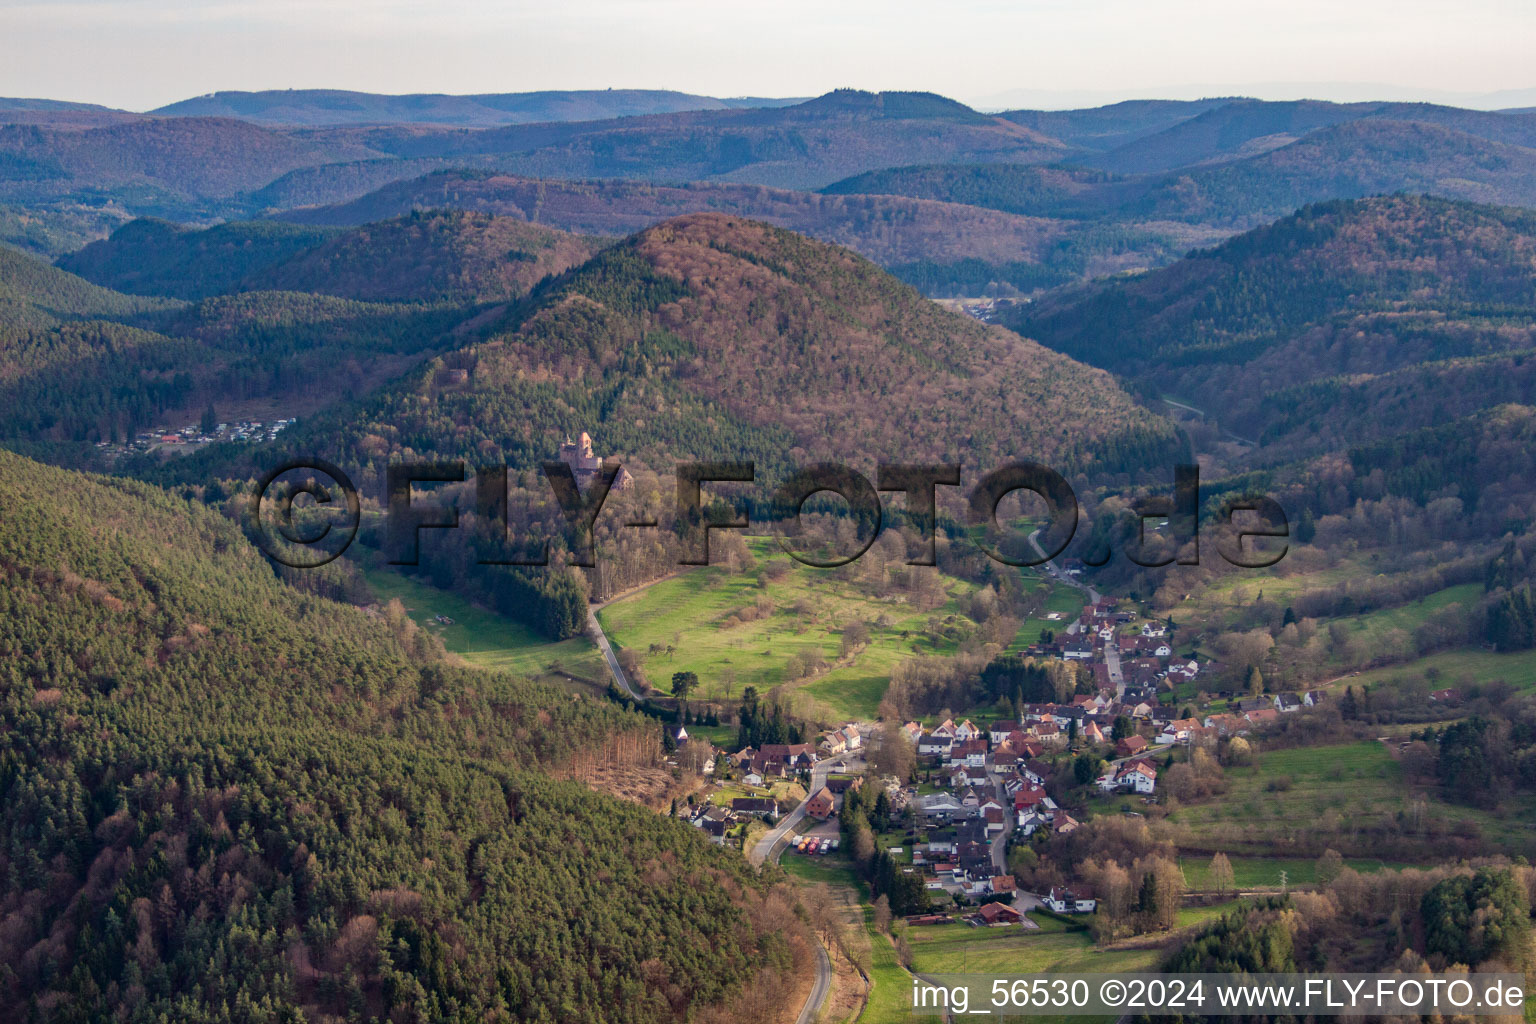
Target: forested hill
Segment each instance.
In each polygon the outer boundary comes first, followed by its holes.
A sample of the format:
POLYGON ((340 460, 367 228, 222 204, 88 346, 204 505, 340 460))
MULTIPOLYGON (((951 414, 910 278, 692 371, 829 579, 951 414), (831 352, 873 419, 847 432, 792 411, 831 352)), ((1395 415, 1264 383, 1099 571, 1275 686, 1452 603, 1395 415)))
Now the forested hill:
POLYGON ((897 196, 831 196, 750 185, 711 183, 668 185, 619 180, 560 181, 486 172, 442 171, 388 185, 350 202, 295 210, 279 215, 282 221, 314 226, 355 226, 434 208, 462 209, 522 219, 569 231, 602 235, 626 235, 673 217, 699 212, 715 212, 759 220, 854 250, 887 267, 924 260, 951 262, 968 256, 989 261, 1041 262, 1063 235, 1063 226, 953 202, 920 201, 897 196))
MULTIPOLYGON (((456 169, 391 182, 357 198, 328 205, 309 205, 273 215, 294 224, 354 226, 432 208, 465 209, 524 219, 569 231, 605 235, 624 235, 676 216, 709 211, 758 220, 852 249, 931 295, 972 295, 999 281, 1029 291, 1133 266, 1162 265, 1194 246, 1226 237, 1193 222, 1130 223, 1108 226, 1081 219, 1109 202, 1109 191, 1093 187, 1099 183, 1122 184, 1105 174, 1006 164, 960 167, 955 176, 986 177, 986 183, 975 190, 954 183, 941 167, 935 187, 903 196, 872 193, 902 191, 877 184, 853 189, 859 194, 822 194, 725 182, 666 184, 616 179, 571 181, 456 169), (1033 215, 1037 209, 1051 211, 1051 219, 1033 215)), ((879 171, 852 181, 884 181, 879 171)))
POLYGON ((540 280, 585 261, 607 243, 515 219, 460 211, 436 211, 414 214, 348 232, 312 250, 254 273, 247 283, 250 288, 313 292, 360 300, 485 302, 511 299, 527 294, 540 280))
POLYGON ((536 176, 565 178, 618 177, 657 181, 724 180, 791 188, 817 187, 861 171, 910 162, 1012 160, 1019 162, 1052 162, 1072 154, 1072 147, 1019 124, 982 114, 946 97, 920 92, 871 92, 843 89, 788 107, 674 113, 571 123, 520 125, 472 131, 405 126, 329 129, 317 132, 316 141, 401 158, 436 158, 536 176))
POLYGON ((400 1020, 676 1021, 731 996, 755 972, 787 967, 787 946, 764 919, 786 913, 737 857, 711 847, 690 829, 544 774, 574 758, 642 758, 660 739, 650 721, 507 676, 446 667, 406 616, 365 612, 287 588, 224 516, 137 483, 81 476, 0 452, 0 910, 0 1010, 18 1018, 47 1005, 56 1018, 287 1021, 341 1015, 400 1020))
POLYGON ((96 241, 58 260, 57 265, 96 284, 130 294, 168 296, 185 299, 198 299, 235 290, 255 271, 288 259, 321 244, 340 232, 335 229, 304 227, 277 222, 232 222, 201 230, 153 218, 141 218, 121 226, 107 238, 96 241))
POLYGON ((603 243, 516 219, 457 211, 409 212, 406 216, 344 232, 334 228, 300 226, 274 221, 230 223, 199 231, 157 220, 137 220, 60 261, 58 265, 98 284, 133 293, 194 299, 240 291, 268 290, 320 294, 369 301, 491 301, 523 296, 541 279, 588 259, 603 243))
POLYGON ((1245 436, 1281 445, 1280 452, 1295 455, 1433 424, 1500 402, 1531 402, 1536 313, 1536 213, 1425 198, 1395 197, 1317 205, 1161 270, 1081 288, 1021 310, 1013 325, 1058 350, 1144 382, 1147 387, 1196 403, 1245 436))
POLYGON ((1491 139, 1439 123, 1363 118, 1319 128, 1298 139, 1271 139, 1276 144, 1250 156, 1164 173, 1130 176, 1080 168, 999 163, 900 167, 870 172, 829 185, 822 192, 839 195, 902 196, 974 205, 1021 215, 1130 224, 1174 221, 1240 230, 1262 224, 1311 203, 1401 192, 1422 193, 1485 203, 1536 207, 1536 149, 1491 139))
POLYGON ((763 477, 818 457, 854 462, 943 458, 989 469, 1011 458, 1029 458, 1098 472, 1165 466, 1184 449, 1171 424, 1135 405, 1108 377, 1008 332, 945 311, 851 252, 755 222, 707 214, 675 219, 636 235, 539 289, 490 341, 444 355, 354 411, 312 423, 288 445, 337 454, 348 463, 374 471, 402 453, 497 460, 528 468, 549 457, 566 433, 588 429, 611 449, 665 470, 678 459, 744 457, 759 460, 763 477))
POLYGON ((136 299, 95 285, 6 246, 0 244, 0 325, 14 327, 48 327, 64 321, 133 316, 148 311, 169 308, 176 304, 163 301, 136 299))

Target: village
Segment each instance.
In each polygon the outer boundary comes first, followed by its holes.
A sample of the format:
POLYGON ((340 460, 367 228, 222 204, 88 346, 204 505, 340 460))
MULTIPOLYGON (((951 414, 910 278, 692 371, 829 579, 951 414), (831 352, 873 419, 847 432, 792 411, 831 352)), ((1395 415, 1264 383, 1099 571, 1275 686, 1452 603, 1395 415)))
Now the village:
POLYGON ((1098 903, 1092 889, 1081 885, 1025 893, 1007 866, 1009 848, 1072 832, 1091 814, 1129 814, 1158 800, 1159 770, 1189 757, 1191 752, 1272 727, 1285 716, 1320 706, 1327 698, 1321 691, 1251 695, 1216 690, 1181 702, 1174 695, 1221 666, 1174 656, 1166 625, 1121 612, 1114 599, 1098 599, 1062 630, 1060 640, 1049 634, 1025 652, 1029 657, 1074 663, 1081 683, 1068 703, 1024 703, 1010 719, 891 723, 845 723, 810 742, 717 752, 679 726, 672 734, 676 747, 712 781, 706 798, 675 811, 720 845, 740 845, 753 860, 828 855, 845 843, 838 817, 848 792, 874 786, 903 829, 882 837, 882 848, 903 874, 919 876, 933 914, 959 913, 973 925, 1030 927, 1026 912, 1041 909, 1064 915, 1092 914, 1098 903), (880 742, 910 746, 912 771, 906 780, 874 772, 870 748, 880 742))
POLYGON ((116 456, 153 451, 183 451, 218 442, 247 443, 261 443, 275 440, 280 433, 296 421, 292 418, 279 418, 268 421, 256 420, 244 420, 236 422, 204 422, 175 427, 162 425, 136 432, 130 442, 119 444, 107 441, 97 442, 96 448, 109 456, 116 456))

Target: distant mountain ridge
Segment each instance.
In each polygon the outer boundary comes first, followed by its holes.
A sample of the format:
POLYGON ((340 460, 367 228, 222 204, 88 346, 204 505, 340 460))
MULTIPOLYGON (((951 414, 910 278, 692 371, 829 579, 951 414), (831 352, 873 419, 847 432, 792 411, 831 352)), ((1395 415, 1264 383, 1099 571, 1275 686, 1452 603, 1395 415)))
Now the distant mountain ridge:
POLYGON ((667 90, 629 89, 585 90, 553 90, 513 93, 457 95, 436 93, 394 95, 331 89, 298 89, 257 91, 221 91, 168 104, 149 112, 160 116, 233 117, 266 125, 325 126, 349 124, 404 124, 449 125, 478 128, 540 122, 582 121, 699 110, 723 110, 792 105, 803 99, 745 98, 717 98, 667 90))
POLYGON ((1526 146, 1536 145, 1536 117, 1525 114, 1470 110, 1425 103, 1363 103, 1341 104, 1307 100, 1284 102, 1237 100, 1211 108, 1162 130, 1100 154, 1084 158, 1084 164, 1122 174, 1147 174, 1247 157, 1287 145, 1320 128, 1367 119, 1430 123, 1498 143, 1526 146))
MULTIPOLYGON (((1186 223, 1136 224, 1114 232, 1060 218, 1047 219, 1017 211, 994 211, 962 194, 953 202, 936 201, 933 194, 912 198, 895 195, 829 195, 751 185, 705 182, 674 186, 613 179, 568 181, 446 169, 419 178, 391 183, 349 202, 276 214, 278 219, 313 226, 354 226, 434 208, 474 210, 524 219, 583 234, 623 235, 669 218, 699 212, 718 212, 755 219, 851 249, 933 294, 965 293, 985 286, 989 280, 1005 280, 1024 290, 1047 287, 1082 277, 1166 262, 1194 245, 1213 242, 1223 236, 1186 223)), ((1013 165, 983 165, 1024 175, 1071 179, 1065 172, 1013 165)), ((1096 180, 1107 177, 1099 172, 1085 172, 1096 180)))

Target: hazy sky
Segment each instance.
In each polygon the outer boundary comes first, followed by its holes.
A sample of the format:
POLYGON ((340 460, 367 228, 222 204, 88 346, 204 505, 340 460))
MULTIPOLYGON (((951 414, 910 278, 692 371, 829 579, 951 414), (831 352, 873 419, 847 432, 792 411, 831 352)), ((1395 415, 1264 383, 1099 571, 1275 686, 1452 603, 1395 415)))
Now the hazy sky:
POLYGON ((1057 106, 1135 96, 1240 93, 1273 97, 1474 99, 1494 92, 1535 88, 1536 3, 1531 0, 1044 0, 923 0, 790 0, 751 4, 721 0, 447 0, 429 4, 392 0, 0 0, 0 95, 73 99, 141 110, 213 90, 324 87, 384 92, 492 92, 558 88, 655 87, 718 95, 814 95, 836 87, 927 89, 985 106, 1025 102, 1057 106))

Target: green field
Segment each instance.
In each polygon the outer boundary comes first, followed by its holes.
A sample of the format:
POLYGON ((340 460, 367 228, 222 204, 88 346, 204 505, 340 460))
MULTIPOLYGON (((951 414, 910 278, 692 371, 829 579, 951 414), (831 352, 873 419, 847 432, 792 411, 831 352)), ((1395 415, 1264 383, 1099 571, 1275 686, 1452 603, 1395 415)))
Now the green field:
POLYGON ((1453 603, 1461 603, 1465 608, 1475 604, 1483 595, 1482 585, 1469 583, 1446 588, 1408 603, 1341 620, 1354 630, 1375 638, 1392 629, 1399 629, 1410 632, 1425 621, 1429 616, 1453 603))
POLYGON ((920 973, 970 973, 1021 974, 1075 972, 1118 972, 1150 969, 1158 959, 1157 950, 1099 951, 1085 930, 1025 930, 1017 927, 981 928, 958 922, 951 924, 909 928, 906 938, 913 952, 913 966, 920 973))
POLYGON ((800 881, 813 884, 822 883, 859 891, 861 884, 848 858, 840 852, 825 856, 800 854, 786 849, 778 862, 788 875, 800 881))
POLYGON ((1429 676, 1433 670, 1440 686, 1453 686, 1464 682, 1485 683, 1501 680, 1519 689, 1536 688, 1536 650, 1502 653, 1479 649, 1463 649, 1443 652, 1395 665, 1365 671, 1338 681, 1336 688, 1341 689, 1346 684, 1358 686, 1379 684, 1411 676, 1429 676))
POLYGON ((607 670, 595 645, 583 635, 554 643, 530 628, 473 604, 457 595, 415 581, 398 572, 377 568, 362 571, 366 582, 381 603, 398 597, 413 620, 443 641, 445 648, 472 665, 555 682, 576 683, 594 690, 607 689, 607 670), (449 626, 435 620, 438 614, 453 620, 449 626))
MULTIPOLYGON (((1243 889, 1278 887, 1280 883, 1280 871, 1286 872, 1286 885, 1307 885, 1316 882, 1316 860, 1312 859, 1249 857, 1233 856, 1229 858, 1237 887, 1243 889)), ((1210 856, 1182 856, 1178 861, 1190 889, 1209 889, 1211 885, 1209 876, 1210 856)), ((1362 873, 1401 868, 1409 865, 1365 858, 1345 859, 1346 866, 1362 873)))
POLYGON ((1422 792, 1423 804, 1414 811, 1415 790, 1404 782, 1400 766, 1383 743, 1366 741, 1348 744, 1273 751, 1259 756, 1253 766, 1227 768, 1227 792, 1203 803, 1183 806, 1173 812, 1158 826, 1181 846, 1283 859, 1300 838, 1320 840, 1346 854, 1362 855, 1371 851, 1358 847, 1371 840, 1354 838, 1357 824, 1394 832, 1401 830, 1399 815, 1418 816, 1429 823, 1481 836, 1491 850, 1501 848, 1512 854, 1529 849, 1536 836, 1536 805, 1529 799, 1513 803, 1502 816, 1443 800, 1433 786, 1422 792))
POLYGON ((1079 589, 1066 585, 1052 582, 1048 584, 1050 592, 1038 615, 1031 616, 1022 626, 1008 650, 1020 651, 1040 641, 1041 635, 1045 630, 1050 629, 1060 636, 1068 625, 1077 619, 1086 603, 1086 595, 1079 589), (1059 614, 1060 618, 1053 620, 1046 617, 1053 612, 1059 614))
POLYGON ((927 635, 929 619, 946 620, 951 629, 968 630, 973 626, 962 614, 961 603, 975 591, 972 584, 941 576, 947 602, 933 611, 917 611, 903 599, 872 596, 843 575, 794 563, 768 538, 747 538, 759 568, 769 559, 791 562, 789 572, 759 589, 756 573, 732 573, 720 567, 703 568, 662 581, 603 607, 598 616, 612 643, 637 653, 649 682, 665 693, 674 672, 693 671, 701 681, 695 697, 737 698, 749 686, 763 693, 784 683, 813 697, 827 717, 837 719, 872 718, 897 663, 914 656, 954 653, 959 641, 927 635), (832 668, 807 681, 787 679, 786 667, 792 656, 809 649, 820 653, 832 668), (870 644, 839 661, 842 627, 856 619, 869 626, 870 644), (772 614, 736 624, 726 623, 739 611, 752 608, 761 596, 772 602, 772 614))
POLYGON ((871 947, 871 964, 869 972, 872 987, 864 1010, 857 1019, 862 1024, 909 1024, 914 1018, 912 1011, 912 976, 901 966, 890 940, 873 926, 873 911, 866 909, 865 924, 871 947))

